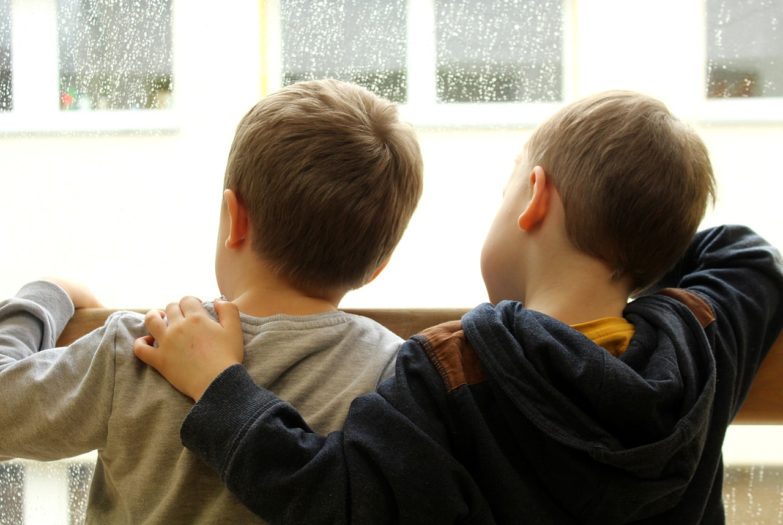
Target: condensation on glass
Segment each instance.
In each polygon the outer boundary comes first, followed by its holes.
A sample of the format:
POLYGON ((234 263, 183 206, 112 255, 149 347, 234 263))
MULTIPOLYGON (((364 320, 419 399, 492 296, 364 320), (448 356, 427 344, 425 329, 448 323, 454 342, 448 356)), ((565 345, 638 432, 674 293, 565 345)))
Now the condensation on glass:
POLYGON ((23 523, 24 491, 24 467, 20 464, 12 462, 0 463, 0 525, 14 525, 23 523))
POLYGON ((783 37, 780 26, 783 22, 783 0, 707 0, 707 95, 711 98, 738 97, 783 97, 783 37))
POLYGON ((171 0, 135 0, 131 2, 109 2, 98 0, 59 0, 58 13, 60 108, 64 110, 117 110, 166 109, 170 104, 172 91, 171 0))
POLYGON ((0 111, 7 111, 12 109, 13 100, 12 93, 12 73, 11 50, 11 25, 10 0, 0 0, 0 111))
POLYGON ((93 475, 94 463, 90 462, 68 464, 67 474, 68 492, 68 525, 80 525, 85 522, 87 505, 91 480, 93 475))
POLYGON ((357 83, 395 102, 407 102, 410 74, 409 66, 421 55, 436 55, 436 63, 427 74, 432 76, 437 93, 432 93, 432 102, 467 103, 558 101, 562 99, 563 0, 419 0, 433 9, 434 27, 410 22, 406 0, 281 0, 283 85, 300 80, 330 77, 357 83), (431 42, 432 50, 412 49, 408 41, 410 26, 429 33, 432 38, 423 38, 418 43, 431 42))
POLYGON ((562 1, 526 0, 436 0, 437 80, 438 100, 444 102, 515 102, 558 101, 562 99, 563 10, 562 1))
POLYGON ((775 465, 732 465, 725 468, 723 498, 727 524, 732 525, 752 524, 757 525, 783 525, 783 466, 775 465))
POLYGON ((407 82, 406 59, 406 0, 337 0, 313 2, 309 0, 282 0, 281 5, 281 24, 283 59, 283 85, 298 81, 322 78, 333 78, 362 85, 378 94, 396 102, 406 101, 407 82))

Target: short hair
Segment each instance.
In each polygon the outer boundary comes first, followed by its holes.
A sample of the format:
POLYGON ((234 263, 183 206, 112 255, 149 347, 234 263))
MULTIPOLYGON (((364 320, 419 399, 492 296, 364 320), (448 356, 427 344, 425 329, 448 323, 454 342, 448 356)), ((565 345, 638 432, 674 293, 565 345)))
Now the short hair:
POLYGON ((663 103, 645 95, 624 91, 609 91, 585 98, 563 108, 534 132, 527 143, 527 156, 531 166, 542 166, 562 198, 568 237, 577 249, 604 260, 614 271, 614 278, 631 277, 635 290, 647 287, 674 265, 688 247, 706 211, 708 200, 715 200, 715 183, 707 148, 695 132, 672 115, 663 103))
POLYGON ((412 127, 400 121, 394 105, 359 86, 329 79, 294 83, 262 99, 240 121, 229 155, 224 186, 233 190, 247 209, 253 232, 253 248, 280 276, 299 289, 318 294, 362 286, 391 254, 405 230, 422 192, 423 165, 418 143, 412 127))

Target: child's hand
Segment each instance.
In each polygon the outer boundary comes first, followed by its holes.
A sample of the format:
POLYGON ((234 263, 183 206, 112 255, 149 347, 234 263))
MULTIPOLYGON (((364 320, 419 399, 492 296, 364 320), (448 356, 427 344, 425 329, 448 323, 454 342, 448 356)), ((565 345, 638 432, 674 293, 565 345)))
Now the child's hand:
POLYGON ((103 306, 87 287, 78 283, 65 279, 57 277, 46 277, 42 280, 58 285, 68 294, 73 304, 75 309, 86 308, 98 308, 103 306))
POLYGON ((155 309, 146 314, 145 323, 150 335, 137 339, 134 344, 134 352, 137 357, 154 368, 179 391, 197 401, 215 378, 228 367, 242 362, 244 355, 243 333, 241 329, 238 309, 231 303, 217 300, 214 305, 218 318, 217 322, 211 318, 198 299, 186 296, 178 303, 168 304, 165 313, 155 309))

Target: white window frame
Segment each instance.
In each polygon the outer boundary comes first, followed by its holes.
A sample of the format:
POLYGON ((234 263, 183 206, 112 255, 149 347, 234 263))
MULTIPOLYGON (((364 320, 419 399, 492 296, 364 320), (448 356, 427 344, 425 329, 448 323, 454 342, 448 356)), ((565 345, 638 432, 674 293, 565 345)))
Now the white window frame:
POLYGON ((729 124, 733 125, 742 124, 780 124, 783 120, 783 97, 709 98, 705 95, 705 99, 697 117, 700 122, 707 124, 729 124))
MULTIPOLYGON (((401 116, 418 127, 462 127, 520 127, 536 125, 562 106, 562 102, 515 102, 451 103, 437 102, 437 73, 435 4, 433 0, 407 0, 407 85, 406 102, 399 105, 401 116)), ((280 0, 268 0, 262 3, 262 47, 263 95, 281 88, 283 75, 280 0)), ((572 32, 571 0, 561 0, 563 4, 563 47, 561 89, 563 100, 571 99, 572 73, 572 32)))
POLYGON ((746 97, 712 98, 707 96, 708 86, 707 67, 708 63, 707 52, 708 43, 707 24, 707 4, 704 0, 701 4, 700 18, 701 38, 703 44, 701 65, 702 69, 701 83, 702 91, 702 102, 697 111, 696 119, 700 122, 706 124, 752 124, 778 124, 783 122, 783 97, 746 97))
POLYGON ((59 105, 59 69, 57 12, 58 0, 11 0, 12 39, 11 43, 12 95, 12 110, 0 112, 0 134, 123 132, 156 132, 178 129, 178 119, 174 109, 62 111, 59 105))

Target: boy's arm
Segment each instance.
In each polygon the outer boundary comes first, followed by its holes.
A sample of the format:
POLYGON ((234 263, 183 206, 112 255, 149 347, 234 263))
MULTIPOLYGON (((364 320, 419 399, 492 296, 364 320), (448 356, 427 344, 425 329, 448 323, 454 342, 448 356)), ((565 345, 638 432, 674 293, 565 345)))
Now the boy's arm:
POLYGON ((779 252, 748 228, 740 226, 722 226, 699 232, 684 256, 671 272, 659 283, 660 287, 677 287, 687 289, 706 298, 715 312, 716 348, 718 362, 729 363, 727 368, 735 370, 734 405, 730 413, 736 414, 761 362, 780 333, 783 325, 783 268, 779 252))
MULTIPOLYGON (((220 369, 218 377, 209 384, 183 423, 181 434, 184 445, 208 462, 245 505, 268 521, 291 523, 456 523, 493 523, 486 501, 463 466, 453 457, 446 428, 446 394, 442 380, 415 339, 405 343, 399 354, 395 377, 381 384, 378 391, 354 400, 342 430, 325 437, 313 433, 294 408, 263 388, 258 388, 242 365, 223 367, 222 359, 235 360, 239 346, 232 331, 238 331, 238 314, 232 306, 219 310, 219 323, 201 317, 199 301, 182 301, 185 315, 172 319, 169 314, 169 326, 158 326, 158 347, 149 346, 150 340, 139 340, 134 348, 138 357, 154 365, 183 392, 192 391, 186 378, 171 372, 208 353, 224 355, 220 358, 207 358, 207 368, 220 369)), ((147 320, 161 318, 152 314, 147 320)))
POLYGON ((0 388, 3 408, 0 412, 0 456, 48 460, 75 455, 96 448, 102 441, 111 401, 112 377, 105 374, 102 363, 110 356, 96 352, 106 330, 100 330, 83 338, 67 348, 53 348, 58 337, 74 312, 74 306, 64 288, 49 282, 38 281, 24 286, 16 296, 0 303, 0 388))
POLYGON ((38 281, 24 286, 15 297, 0 303, 0 372, 16 362, 41 350, 54 347, 57 339, 74 312, 74 305, 64 290, 48 282, 38 281))

